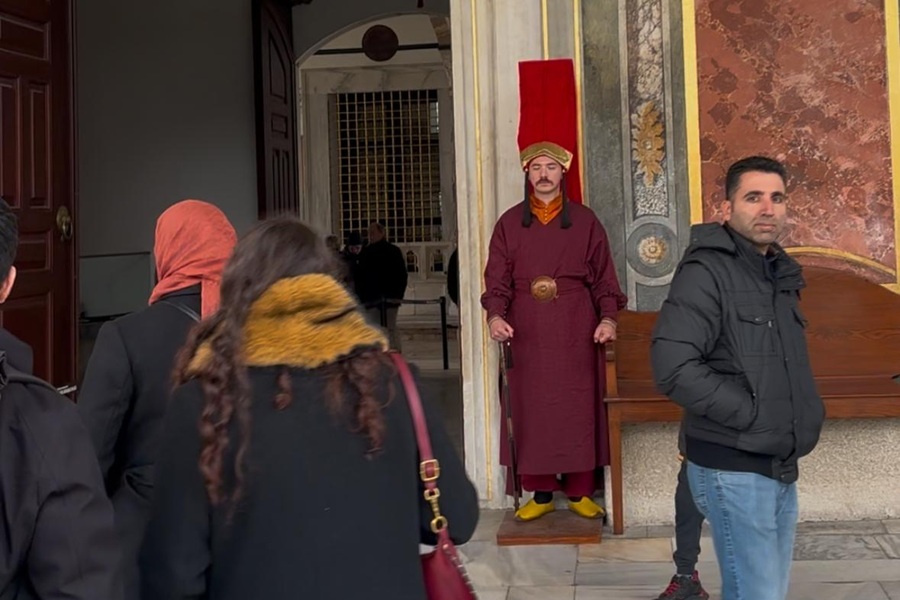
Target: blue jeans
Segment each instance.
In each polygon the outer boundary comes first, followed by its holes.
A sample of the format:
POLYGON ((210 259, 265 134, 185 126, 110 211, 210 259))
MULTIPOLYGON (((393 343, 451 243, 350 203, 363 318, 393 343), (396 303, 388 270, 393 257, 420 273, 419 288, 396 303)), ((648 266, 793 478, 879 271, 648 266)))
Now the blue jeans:
POLYGON ((722 580, 722 600, 785 600, 787 596, 798 512, 796 484, 786 484, 755 473, 725 471, 705 468, 689 462, 687 472, 692 494, 697 507, 709 521, 722 580))

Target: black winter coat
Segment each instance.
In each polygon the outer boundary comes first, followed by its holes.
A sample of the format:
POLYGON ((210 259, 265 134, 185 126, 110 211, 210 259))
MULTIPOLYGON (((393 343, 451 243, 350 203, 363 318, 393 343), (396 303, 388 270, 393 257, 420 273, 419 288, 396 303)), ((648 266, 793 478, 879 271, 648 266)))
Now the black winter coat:
POLYGON ((447 291, 449 296, 453 303, 459 306, 459 269, 458 250, 454 249, 449 259, 446 272, 447 282, 447 291))
POLYGON ((23 383, 10 379, 11 367, 29 375, 31 371, 31 349, 4 330, 0 329, 0 508, 0 600, 119 600, 123 598, 122 581, 118 570, 120 554, 113 523, 113 510, 104 490, 101 476, 90 440, 72 402, 43 383, 23 383))
POLYGON ((693 226, 691 244, 679 266, 653 332, 651 359, 658 390, 686 409, 684 424, 689 460, 692 439, 771 458, 771 472, 764 473, 788 483, 796 478, 796 460, 812 451, 818 441, 824 418, 824 407, 815 385, 808 357, 805 333, 806 321, 801 312, 799 297, 804 284, 800 265, 777 246, 765 257, 745 239, 719 223, 693 226))
POLYGON ((364 246, 360 257, 358 286, 357 290, 360 302, 364 304, 378 301, 383 298, 390 299, 403 299, 408 283, 408 275, 405 258, 399 247, 385 240, 364 246))
MULTIPOLYGON (((211 506, 198 465, 201 446, 198 423, 203 404, 202 387, 195 381, 176 391, 165 423, 166 437, 159 463, 154 511, 141 560, 144 600, 181 600, 201 598, 212 600, 367 599, 426 600, 419 556, 419 543, 435 543, 429 525, 431 514, 423 498, 418 475, 417 448, 411 419, 400 379, 393 380, 394 398, 384 409, 385 433, 383 452, 367 458, 368 441, 330 413, 324 400, 326 382, 320 371, 292 369, 292 404, 280 411, 274 404, 280 367, 249 368, 253 399, 244 496, 230 525, 226 521, 226 509, 211 506)), ((442 424, 440 414, 427 402, 432 395, 426 387, 420 389, 435 457, 440 461, 440 504, 456 543, 466 542, 472 534, 478 519, 478 497, 442 424)), ((233 451, 227 457, 223 473, 233 473, 233 451)), ((237 426, 230 427, 230 439, 237 440, 237 426)), ((378 397, 386 397, 387 388, 384 384, 378 397)))
POLYGON ((153 473, 160 442, 160 432, 173 385, 172 373, 175 358, 195 321, 189 313, 200 313, 200 286, 192 287, 169 294, 149 307, 106 324, 101 328, 88 364, 78 398, 78 409, 90 434, 116 514, 116 526, 123 548, 123 560, 127 597, 137 599, 139 592, 137 557, 149 516, 150 496, 153 489, 153 473), (185 313, 175 305, 189 309, 185 313))

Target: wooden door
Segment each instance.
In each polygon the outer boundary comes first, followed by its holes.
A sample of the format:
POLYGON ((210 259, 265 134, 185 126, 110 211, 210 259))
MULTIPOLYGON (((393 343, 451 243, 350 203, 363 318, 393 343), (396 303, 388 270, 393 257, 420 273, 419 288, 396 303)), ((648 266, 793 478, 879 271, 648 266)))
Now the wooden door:
POLYGON ((35 374, 58 386, 74 382, 76 358, 75 255, 73 235, 74 195, 74 153, 72 119, 72 0, 0 0, 0 193, 18 214, 20 239, 16 264, 19 275, 10 298, 0 309, 2 326, 33 347, 35 374))
POLYGON ((299 214, 299 198, 297 180, 296 103, 295 69, 292 45, 291 3, 284 0, 253 0, 255 85, 256 99, 257 167, 259 218, 285 213, 299 214))

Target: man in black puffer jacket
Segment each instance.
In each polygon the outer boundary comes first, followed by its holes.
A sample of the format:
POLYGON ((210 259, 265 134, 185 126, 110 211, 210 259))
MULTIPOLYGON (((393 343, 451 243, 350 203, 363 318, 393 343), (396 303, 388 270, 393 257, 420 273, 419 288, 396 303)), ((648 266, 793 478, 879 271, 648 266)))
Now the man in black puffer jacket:
POLYGON ((710 522, 722 578, 722 590, 725 600, 783 600, 787 593, 798 510, 796 486, 799 458, 810 453, 817 443, 824 418, 824 406, 817 391, 810 366, 799 299, 804 283, 801 267, 775 243, 786 224, 785 166, 765 157, 749 157, 730 166, 726 179, 725 224, 705 224, 692 227, 691 243, 680 264, 654 330, 651 359, 658 389, 685 409, 684 425, 689 484, 696 504, 710 522))

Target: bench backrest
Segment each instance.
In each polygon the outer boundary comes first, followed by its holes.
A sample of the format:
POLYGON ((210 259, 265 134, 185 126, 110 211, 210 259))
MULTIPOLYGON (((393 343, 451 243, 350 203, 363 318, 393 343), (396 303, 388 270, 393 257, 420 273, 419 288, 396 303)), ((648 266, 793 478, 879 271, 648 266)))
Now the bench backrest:
MULTIPOLYGON (((857 376, 889 376, 900 372, 900 296, 882 286, 847 272, 821 267, 806 267, 803 272, 808 286, 801 292, 800 308, 808 322, 807 337, 814 374, 818 378, 857 376)), ((619 382, 635 381, 642 382, 652 381, 649 357, 650 335, 658 313, 625 311, 619 314, 618 339, 608 353, 614 362, 608 372, 607 390, 618 388, 608 378, 614 374, 619 382)))

